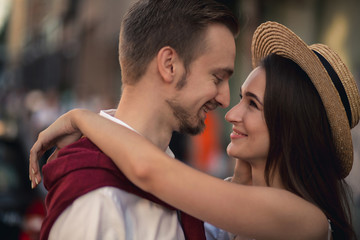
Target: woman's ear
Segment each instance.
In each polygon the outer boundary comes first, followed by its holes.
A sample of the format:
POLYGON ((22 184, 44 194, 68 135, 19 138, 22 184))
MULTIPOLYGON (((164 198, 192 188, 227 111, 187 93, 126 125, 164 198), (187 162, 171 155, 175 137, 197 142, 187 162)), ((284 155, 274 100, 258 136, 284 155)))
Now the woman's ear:
POLYGON ((157 55, 157 62, 158 70, 161 76, 164 81, 170 83, 174 80, 176 71, 176 66, 175 68, 176 63, 178 60, 178 56, 176 52, 173 48, 167 46, 160 49, 157 55))

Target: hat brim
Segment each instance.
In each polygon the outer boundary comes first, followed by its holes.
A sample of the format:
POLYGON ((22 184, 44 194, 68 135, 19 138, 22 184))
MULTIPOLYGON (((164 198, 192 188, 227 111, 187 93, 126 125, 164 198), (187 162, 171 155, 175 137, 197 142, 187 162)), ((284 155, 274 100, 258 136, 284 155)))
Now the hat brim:
POLYGON ((263 58, 271 54, 276 54, 292 60, 300 66, 308 75, 318 92, 325 108, 331 129, 338 157, 340 158, 340 177, 345 178, 349 173, 352 167, 353 161, 353 148, 350 128, 345 109, 342 104, 341 99, 331 79, 322 63, 313 51, 318 51, 319 45, 316 44, 309 46, 292 31, 279 23, 273 22, 267 22, 260 25, 256 30, 253 36, 251 49, 252 53, 252 64, 254 68, 257 67, 263 58))

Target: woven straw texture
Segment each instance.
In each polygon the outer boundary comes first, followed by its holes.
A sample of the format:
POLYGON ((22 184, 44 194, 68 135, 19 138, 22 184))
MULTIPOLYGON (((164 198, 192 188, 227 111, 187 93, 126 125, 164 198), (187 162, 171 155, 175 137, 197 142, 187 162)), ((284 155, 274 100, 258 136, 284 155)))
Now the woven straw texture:
POLYGON ((306 72, 313 83, 319 94, 325 107, 335 142, 336 150, 341 162, 340 177, 345 178, 349 173, 352 167, 353 161, 353 147, 350 129, 354 127, 359 121, 360 109, 360 99, 357 86, 353 76, 337 54, 325 45, 321 44, 316 44, 309 46, 294 33, 283 25, 275 22, 267 22, 260 25, 256 30, 253 36, 251 49, 252 51, 252 64, 255 69, 263 58, 272 53, 279 55, 292 60, 296 63, 306 72), (352 116, 352 126, 349 126, 349 122, 347 118, 346 112, 339 95, 329 75, 319 59, 312 50, 314 50, 322 55, 330 64, 338 75, 345 89, 350 105, 352 116))

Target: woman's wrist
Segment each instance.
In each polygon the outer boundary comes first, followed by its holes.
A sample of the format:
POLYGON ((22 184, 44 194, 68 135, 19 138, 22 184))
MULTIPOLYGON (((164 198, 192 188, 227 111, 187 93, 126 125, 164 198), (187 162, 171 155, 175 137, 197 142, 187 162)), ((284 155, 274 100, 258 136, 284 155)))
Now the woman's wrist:
POLYGON ((87 118, 90 113, 92 113, 92 112, 86 109, 77 108, 79 109, 74 109, 69 112, 70 116, 69 115, 70 119, 69 118, 71 126, 75 131, 81 131, 81 125, 83 120, 87 118))

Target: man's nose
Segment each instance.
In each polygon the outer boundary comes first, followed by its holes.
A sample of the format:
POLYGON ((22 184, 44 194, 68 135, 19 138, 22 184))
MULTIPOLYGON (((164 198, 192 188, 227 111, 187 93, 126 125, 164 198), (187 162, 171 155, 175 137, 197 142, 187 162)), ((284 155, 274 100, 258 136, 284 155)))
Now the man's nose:
POLYGON ((230 102, 230 97, 229 84, 228 82, 224 82, 219 88, 217 96, 216 95, 215 99, 219 104, 222 108, 227 108, 229 106, 230 102))

